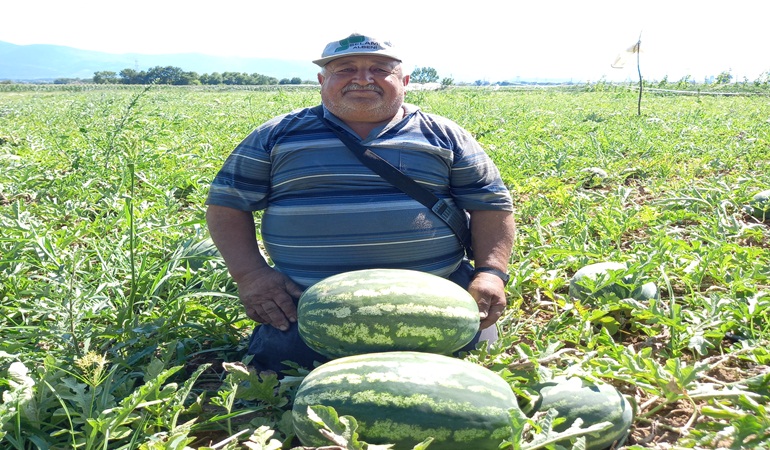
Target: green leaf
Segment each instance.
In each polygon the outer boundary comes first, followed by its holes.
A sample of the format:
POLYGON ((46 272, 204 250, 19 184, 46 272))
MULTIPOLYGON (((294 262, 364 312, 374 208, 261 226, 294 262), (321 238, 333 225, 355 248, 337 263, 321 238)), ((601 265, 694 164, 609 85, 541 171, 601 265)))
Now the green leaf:
POLYGON ((530 441, 521 445, 520 450, 532 450, 540 448, 546 448, 553 445, 575 439, 573 448, 585 448, 585 435, 600 432, 609 429, 614 425, 610 422, 601 422, 585 428, 581 427, 583 423, 582 419, 576 419, 569 428, 561 432, 554 432, 553 427, 556 423, 558 412, 554 409, 549 409, 543 418, 536 423, 541 431, 535 434, 530 441))
POLYGON ((358 441, 358 436, 356 432, 358 425, 356 419, 350 416, 345 416, 339 417, 337 413, 333 407, 329 407, 317 405, 308 407, 308 418, 313 422, 319 426, 319 432, 327 439, 334 444, 342 447, 347 450, 365 450, 364 444, 358 441))
POLYGON ((255 430, 249 438, 249 443, 248 448, 251 450, 278 450, 282 448, 282 443, 278 440, 273 438, 275 432, 267 426, 261 426, 255 430))
POLYGON ((357 426, 355 419, 347 419, 343 420, 339 417, 334 408, 317 405, 308 407, 308 418, 317 425, 319 425, 319 429, 326 438, 336 445, 348 448, 348 444, 355 435, 355 430, 357 426))
POLYGON ((692 349, 702 356, 707 355, 709 351, 713 348, 713 345, 706 339, 702 333, 698 333, 692 336, 691 336, 688 342, 688 348, 692 349))
POLYGON ((34 393, 35 380, 28 375, 29 370, 22 362, 14 361, 7 370, 8 376, 6 382, 11 389, 2 393, 2 398, 5 403, 12 404, 21 413, 22 417, 33 423, 39 422, 39 413, 34 393))
POLYGON ((278 388, 280 384, 276 373, 266 372, 259 373, 252 367, 246 367, 243 363, 238 362, 234 363, 223 363, 223 368, 227 371, 230 382, 237 385, 236 399, 251 401, 258 401, 275 406, 282 406, 288 403, 288 399, 278 394, 278 388))
MULTIPOLYGON (((428 448, 435 438, 431 437, 430 437, 418 444, 413 447, 413 450, 424 450, 428 448)), ((379 447, 384 449, 391 448, 391 446, 373 446, 369 445, 368 447, 367 445, 367 450, 375 450, 375 448, 379 447)))
POLYGON ((156 358, 152 358, 149 364, 144 367, 143 374, 143 378, 145 382, 151 381, 157 377, 162 373, 165 368, 165 364, 160 360, 156 358))

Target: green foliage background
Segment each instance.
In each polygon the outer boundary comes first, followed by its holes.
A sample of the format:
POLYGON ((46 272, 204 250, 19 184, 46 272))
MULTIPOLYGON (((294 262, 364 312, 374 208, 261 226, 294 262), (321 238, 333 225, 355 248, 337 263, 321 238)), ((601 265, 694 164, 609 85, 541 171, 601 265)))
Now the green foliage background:
MULTIPOLYGON (((82 87, 50 88, 7 86, 0 94, 0 340, 0 448, 201 448, 233 435, 269 448, 272 437, 292 446, 286 410, 302 369, 282 383, 250 373, 240 362, 252 323, 244 316, 225 268, 208 239, 202 215, 208 184, 231 149, 256 126, 272 116, 321 101, 316 88, 269 90, 167 87, 82 87)), ((635 431, 629 444, 644 447, 666 442, 693 448, 768 448, 770 420, 767 414, 770 283, 770 229, 742 210, 755 192, 770 189, 770 103, 765 96, 720 96, 647 93, 638 116, 636 92, 625 86, 595 85, 560 89, 452 89, 409 92, 407 100, 430 112, 445 115, 471 131, 494 158, 515 198, 519 230, 509 289, 511 307, 499 325, 503 338, 492 348, 465 356, 499 373, 525 394, 528 383, 564 373, 612 382, 638 405, 635 431), (611 260, 626 263, 635 283, 656 282, 662 298, 645 304, 617 298, 595 298, 591 304, 568 298, 569 277, 585 264, 611 260)))

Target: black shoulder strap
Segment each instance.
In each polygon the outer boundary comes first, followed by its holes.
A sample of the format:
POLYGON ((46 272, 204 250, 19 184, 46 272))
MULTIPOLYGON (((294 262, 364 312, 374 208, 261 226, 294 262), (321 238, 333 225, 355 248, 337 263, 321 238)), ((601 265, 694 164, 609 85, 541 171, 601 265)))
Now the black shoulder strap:
POLYGON ((430 191, 419 184, 382 158, 362 145, 329 121, 323 115, 323 106, 319 105, 311 109, 319 118, 353 153, 361 162, 388 182, 430 209, 450 227, 460 240, 464 247, 468 258, 472 259, 471 236, 468 226, 467 216, 464 211, 451 205, 445 200, 438 197, 430 191))

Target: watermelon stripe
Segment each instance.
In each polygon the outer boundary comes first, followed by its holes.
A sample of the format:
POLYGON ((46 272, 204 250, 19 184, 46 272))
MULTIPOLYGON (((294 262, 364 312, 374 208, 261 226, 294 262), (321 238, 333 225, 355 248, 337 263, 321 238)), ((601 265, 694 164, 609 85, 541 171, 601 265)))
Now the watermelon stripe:
POLYGON ((466 361, 440 355, 412 352, 388 352, 341 358, 327 363, 315 369, 303 381, 296 395, 292 414, 297 434, 305 445, 323 445, 324 441, 315 434, 314 427, 306 415, 307 407, 314 405, 332 406, 339 415, 351 415, 358 421, 360 438, 372 444, 396 443, 396 448, 409 448, 429 437, 435 438, 430 449, 496 449, 502 440, 511 437, 509 410, 517 407, 517 400, 509 385, 494 372, 466 361))
POLYGON ((509 386, 493 385, 488 385, 488 377, 471 371, 453 370, 458 366, 450 365, 432 365, 429 371, 424 367, 420 367, 418 372, 411 372, 416 368, 402 364, 398 361, 385 355, 378 361, 369 361, 346 364, 346 360, 336 360, 326 364, 327 367, 323 377, 315 378, 306 381, 306 389, 312 389, 318 387, 343 384, 358 385, 365 383, 369 385, 376 383, 384 385, 395 383, 400 383, 413 387, 424 385, 433 390, 436 386, 449 389, 465 390, 468 396, 477 401, 476 397, 481 397, 481 401, 494 398, 499 399, 508 398, 511 390, 509 386), (440 379, 436 379, 434 372, 438 372, 443 375, 440 379))
POLYGON ((405 350, 450 354, 466 345, 476 335, 479 325, 478 305, 469 293, 451 281, 429 274, 410 270, 394 269, 372 269, 344 273, 330 277, 312 286, 302 294, 298 307, 299 334, 308 346, 329 358, 384 351, 405 350))
POLYGON ((386 304, 365 305, 358 307, 354 304, 347 304, 350 300, 341 300, 336 297, 328 296, 324 298, 324 303, 334 305, 334 300, 340 300, 341 306, 329 306, 322 308, 309 310, 306 314, 307 318, 316 317, 320 317, 325 318, 329 317, 344 318, 348 317, 355 312, 375 316, 385 316, 389 317, 402 314, 406 315, 443 317, 464 319, 471 318, 478 318, 478 311, 473 311, 469 312, 467 308, 450 306, 438 306, 412 303, 402 304, 397 304, 397 299, 389 300, 386 304))
POLYGON ((559 377, 550 382, 546 383, 538 389, 542 398, 538 410, 543 411, 554 409, 566 420, 554 428, 558 432, 568 428, 578 418, 583 421, 583 427, 607 421, 613 423, 612 427, 599 433, 592 434, 586 437, 586 450, 602 450, 608 448, 616 441, 623 442, 628 434, 633 422, 633 413, 631 405, 627 402, 620 392, 611 385, 604 383, 595 384, 585 381, 578 377, 567 378, 559 377))

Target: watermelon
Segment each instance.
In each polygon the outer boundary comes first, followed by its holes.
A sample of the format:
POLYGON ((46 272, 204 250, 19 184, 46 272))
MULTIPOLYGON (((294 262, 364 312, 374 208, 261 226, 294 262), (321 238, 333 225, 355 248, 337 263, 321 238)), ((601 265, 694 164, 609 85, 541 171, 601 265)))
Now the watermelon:
POLYGON ((396 351, 350 356, 330 361, 318 367, 308 374, 298 388, 292 410, 293 425, 297 436, 304 446, 319 447, 330 443, 318 432, 318 427, 308 417, 308 407, 318 405, 333 407, 339 416, 348 415, 354 417, 358 424, 359 439, 370 444, 394 444, 394 449, 410 449, 427 438, 434 437, 430 450, 468 449, 476 450, 497 449, 501 442, 512 437, 513 430, 509 410, 522 417, 515 394, 508 383, 494 372, 479 365, 453 357, 429 353, 396 351))
POLYGON ((540 394, 529 415, 533 415, 537 412, 555 409, 558 413, 558 417, 564 417, 565 421, 555 426, 554 430, 560 432, 570 427, 576 419, 582 419, 582 428, 607 421, 613 424, 611 428, 585 436, 587 450, 600 450, 620 447, 625 441, 629 434, 633 421, 633 413, 632 406, 620 392, 610 384, 600 382, 595 383, 584 380, 578 377, 556 377, 553 381, 542 383, 534 388, 540 394))
POLYGON ((423 272, 399 269, 369 269, 348 272, 329 277, 308 288, 299 299, 297 314, 299 335, 310 348, 331 359, 358 354, 386 351, 421 351, 447 355, 458 350, 470 342, 479 330, 479 309, 473 297, 464 289, 449 280, 423 272))
POLYGON ((603 169, 596 167, 591 167, 580 170, 583 175, 582 186, 587 189, 602 187, 608 177, 607 172, 603 169))
POLYGON ((749 214, 762 221, 770 221, 770 190, 765 190, 754 195, 749 205, 746 205, 744 209, 749 214))
POLYGON ((204 269, 207 261, 222 258, 212 239, 208 238, 201 240, 190 238, 182 242, 170 259, 171 261, 186 265, 190 270, 196 271, 204 269))
MULTIPOLYGON (((609 271, 627 271, 626 265, 618 262, 602 262, 585 266, 576 272, 570 280, 569 289, 569 293, 570 297, 582 300, 599 297, 613 293, 619 298, 631 298, 642 301, 646 300, 655 299, 659 297, 657 286, 652 281, 632 289, 617 283, 614 283, 600 288, 594 292, 582 285, 585 279, 597 280, 602 276, 609 276, 609 271)), ((633 278, 630 274, 623 277, 623 282, 627 284, 633 284, 633 278)))

